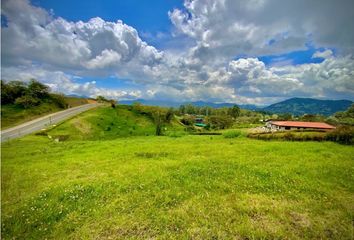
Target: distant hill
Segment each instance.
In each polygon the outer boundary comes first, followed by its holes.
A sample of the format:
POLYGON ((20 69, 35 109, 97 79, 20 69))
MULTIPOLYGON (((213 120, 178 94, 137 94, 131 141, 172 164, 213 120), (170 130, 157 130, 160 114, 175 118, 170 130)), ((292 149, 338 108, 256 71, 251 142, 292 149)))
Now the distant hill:
POLYGON ((339 111, 344 111, 350 107, 353 102, 348 100, 322 100, 307 98, 292 98, 287 100, 277 103, 271 105, 262 109, 262 110, 273 113, 290 113, 295 115, 312 114, 319 114, 327 116, 331 115, 339 111))
MULTIPOLYGON (((192 104, 192 105, 200 107, 207 106, 215 108, 227 107, 231 107, 236 104, 233 103, 217 103, 200 101, 188 102, 180 102, 166 101, 152 100, 139 99, 135 100, 123 100, 118 102, 122 104, 130 105, 136 102, 138 102, 144 105, 156 106, 167 107, 178 107, 181 105, 192 104)), ((248 104, 244 105, 241 105, 237 104, 240 108, 251 110, 254 110, 261 109, 255 105, 248 104)))

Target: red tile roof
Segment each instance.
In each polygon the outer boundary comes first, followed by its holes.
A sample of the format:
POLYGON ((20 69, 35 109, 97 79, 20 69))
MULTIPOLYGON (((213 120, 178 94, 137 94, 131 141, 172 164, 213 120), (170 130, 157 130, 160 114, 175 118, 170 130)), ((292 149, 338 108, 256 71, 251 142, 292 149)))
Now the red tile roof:
POLYGON ((291 127, 297 127, 308 128, 327 129, 334 129, 335 127, 331 125, 321 122, 310 122, 292 121, 271 121, 271 123, 278 126, 291 127))

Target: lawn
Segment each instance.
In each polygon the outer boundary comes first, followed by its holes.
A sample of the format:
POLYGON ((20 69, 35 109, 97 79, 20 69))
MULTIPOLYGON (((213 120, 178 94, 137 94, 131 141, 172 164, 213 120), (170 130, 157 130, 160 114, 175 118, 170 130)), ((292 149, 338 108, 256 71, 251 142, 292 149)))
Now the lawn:
POLYGON ((229 138, 222 136, 187 136, 177 137, 135 136, 108 140, 86 141, 78 140, 55 142, 44 136, 31 135, 2 145, 2 203, 2 239, 205 239, 353 239, 354 197, 354 148, 330 142, 286 142, 254 140, 243 137, 229 138))

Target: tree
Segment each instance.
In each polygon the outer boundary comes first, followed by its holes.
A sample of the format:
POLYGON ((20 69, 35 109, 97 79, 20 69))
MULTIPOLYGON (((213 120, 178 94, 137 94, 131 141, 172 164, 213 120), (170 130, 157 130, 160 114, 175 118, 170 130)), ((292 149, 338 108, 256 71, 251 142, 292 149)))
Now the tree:
POLYGON ((225 129, 231 127, 233 123, 233 121, 231 117, 227 115, 213 115, 208 118, 207 121, 211 126, 212 128, 217 129, 225 129))
POLYGON ((111 100, 109 101, 110 103, 112 108, 116 108, 117 101, 115 100, 111 100))
POLYGON ((1 103, 4 104, 11 104, 15 103, 16 98, 20 97, 24 95, 25 95, 27 88, 25 84, 23 82, 19 81, 11 81, 7 83, 2 80, 1 81, 1 103))
POLYGON ((96 97, 96 100, 99 102, 107 102, 108 100, 104 97, 99 95, 99 96, 96 97))
POLYGON ((278 117, 278 119, 283 120, 292 120, 292 115, 289 113, 283 113, 285 114, 280 114, 278 117))
POLYGON ((50 98, 52 102, 56 104, 58 107, 63 108, 67 108, 68 106, 68 104, 65 99, 64 95, 60 94, 50 94, 50 98))
POLYGON ((47 98, 49 95, 49 87, 41 83, 34 79, 31 79, 29 84, 27 90, 28 95, 32 96, 33 98, 37 98, 42 99, 47 98))
POLYGON ((240 113, 240 108, 236 105, 232 106, 234 107, 228 109, 228 115, 234 118, 235 118, 239 117, 240 113))
POLYGON ((157 136, 161 136, 162 134, 162 128, 164 121, 165 118, 161 112, 161 111, 158 110, 154 112, 153 115, 154 120, 155 124, 155 135, 157 136))
POLYGON ((181 115, 185 114, 185 105, 180 105, 179 110, 179 111, 181 115))
POLYGON ((16 99, 15 104, 16 104, 23 107, 24 108, 29 108, 35 106, 36 106, 40 103, 39 99, 36 98, 32 96, 28 95, 25 95, 16 99))
POLYGON ((185 125, 189 126, 193 126, 195 122, 195 117, 193 116, 186 116, 188 115, 184 116, 181 120, 181 124, 182 123, 185 125))
POLYGON ((166 122, 171 122, 171 120, 172 120, 174 116, 174 112, 173 108, 169 108, 167 111, 165 119, 166 119, 166 122))
POLYGON ((196 111, 195 107, 191 104, 187 104, 185 107, 185 113, 190 114, 195 114, 196 112, 196 111))

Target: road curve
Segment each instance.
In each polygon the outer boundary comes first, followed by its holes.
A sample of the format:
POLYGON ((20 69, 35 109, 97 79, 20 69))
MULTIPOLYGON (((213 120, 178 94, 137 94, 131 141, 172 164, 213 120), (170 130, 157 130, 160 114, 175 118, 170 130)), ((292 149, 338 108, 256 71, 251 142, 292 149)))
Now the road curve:
POLYGON ((100 105, 99 103, 93 103, 91 104, 87 104, 75 107, 58 112, 50 114, 14 127, 1 131, 1 142, 7 141, 16 138, 26 135, 50 126, 59 122, 67 119, 71 117, 100 105))

